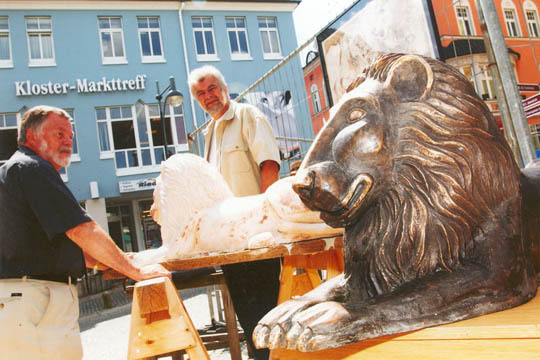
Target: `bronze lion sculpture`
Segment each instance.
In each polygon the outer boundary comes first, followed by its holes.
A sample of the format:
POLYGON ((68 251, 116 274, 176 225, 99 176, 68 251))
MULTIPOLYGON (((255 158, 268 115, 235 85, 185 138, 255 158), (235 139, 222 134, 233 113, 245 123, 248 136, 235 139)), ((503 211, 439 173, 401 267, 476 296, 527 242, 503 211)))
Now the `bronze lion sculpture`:
POLYGON ((439 61, 417 56, 385 53, 365 69, 350 91, 333 107, 331 118, 317 137, 300 168, 293 186, 308 208, 321 212, 321 218, 332 227, 345 227, 344 244, 345 272, 306 294, 278 305, 261 320, 253 336, 257 347, 282 348, 309 351, 335 347, 369 338, 419 329, 469 318, 517 306, 533 298, 538 290, 532 237, 538 238, 539 205, 530 199, 522 227, 522 197, 520 187, 525 180, 528 192, 540 194, 540 168, 532 169, 528 176, 521 175, 511 151, 486 105, 476 94, 470 82, 455 69, 439 61))

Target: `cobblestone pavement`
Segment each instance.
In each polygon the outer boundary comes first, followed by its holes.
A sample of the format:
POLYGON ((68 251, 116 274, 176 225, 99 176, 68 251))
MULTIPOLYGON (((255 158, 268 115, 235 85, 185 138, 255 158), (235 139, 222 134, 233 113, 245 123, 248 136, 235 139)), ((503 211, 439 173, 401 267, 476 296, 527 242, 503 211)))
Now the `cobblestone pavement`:
POLYGON ((80 318, 85 318, 103 311, 109 309, 129 304, 131 304, 131 299, 127 298, 122 287, 118 287, 101 293, 84 297, 79 299, 79 306, 80 318))
MULTIPOLYGON (((80 299, 80 317, 79 322, 84 353, 83 360, 126 360, 129 337, 131 300, 126 298, 123 288, 119 288, 110 290, 105 294, 98 294, 85 297, 80 299)), ((211 319, 206 288, 198 288, 179 291, 180 295, 194 325, 198 330, 211 324, 211 319)), ((227 348, 208 351, 211 360, 230 360, 230 354, 227 348)), ((248 359, 245 341, 242 341, 242 360, 248 359)))

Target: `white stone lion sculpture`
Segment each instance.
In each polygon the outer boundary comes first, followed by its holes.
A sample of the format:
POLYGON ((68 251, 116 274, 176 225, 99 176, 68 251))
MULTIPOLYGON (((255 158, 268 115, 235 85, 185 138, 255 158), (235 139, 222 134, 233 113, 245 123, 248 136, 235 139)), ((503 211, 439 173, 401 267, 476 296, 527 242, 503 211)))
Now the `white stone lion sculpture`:
POLYGON ((220 253, 265 247, 302 240, 335 236, 343 233, 343 229, 331 228, 320 220, 318 212, 314 212, 306 208, 292 188, 292 177, 282 179, 270 186, 264 194, 244 197, 235 197, 218 171, 201 157, 191 154, 177 154, 162 163, 161 175, 157 178, 151 214, 155 221, 161 225, 162 246, 156 249, 145 250, 134 255, 134 260, 140 265, 162 262, 174 259, 179 259, 214 253, 220 253))

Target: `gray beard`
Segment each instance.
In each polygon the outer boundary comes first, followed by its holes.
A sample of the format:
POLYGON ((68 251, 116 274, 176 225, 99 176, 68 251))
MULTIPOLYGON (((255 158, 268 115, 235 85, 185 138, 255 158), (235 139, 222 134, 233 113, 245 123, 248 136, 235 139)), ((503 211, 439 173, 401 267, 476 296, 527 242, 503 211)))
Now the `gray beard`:
POLYGON ((71 156, 70 156, 63 158, 58 155, 60 154, 54 154, 50 153, 47 143, 43 141, 40 146, 40 151, 47 154, 48 156, 52 158, 54 162, 64 168, 67 168, 70 164, 71 160, 71 156))

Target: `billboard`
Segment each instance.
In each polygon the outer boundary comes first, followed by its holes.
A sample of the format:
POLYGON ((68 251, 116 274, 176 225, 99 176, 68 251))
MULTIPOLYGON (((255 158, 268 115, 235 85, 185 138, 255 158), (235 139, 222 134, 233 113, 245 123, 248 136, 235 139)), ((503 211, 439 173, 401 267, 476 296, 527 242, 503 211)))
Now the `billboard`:
POLYGON ((431 5, 428 0, 360 0, 341 15, 317 36, 317 40, 323 68, 327 76, 328 92, 331 96, 332 104, 337 102, 346 91, 347 87, 360 75, 364 67, 370 62, 381 52, 390 52, 415 54, 438 58, 439 54, 439 43, 438 36, 435 31, 431 5))

